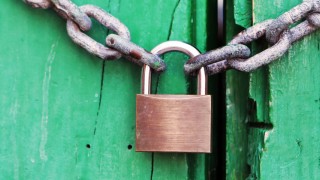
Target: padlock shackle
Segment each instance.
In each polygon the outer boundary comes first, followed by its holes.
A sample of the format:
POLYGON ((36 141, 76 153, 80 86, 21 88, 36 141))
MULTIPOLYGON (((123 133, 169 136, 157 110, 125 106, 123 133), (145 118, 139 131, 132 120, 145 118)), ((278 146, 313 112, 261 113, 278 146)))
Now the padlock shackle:
MULTIPOLYGON (((160 55, 168 52, 175 51, 181 52, 186 54, 187 55, 191 58, 192 58, 200 54, 200 53, 197 49, 190 45, 186 43, 178 41, 168 41, 160 44, 154 48, 152 49, 151 53, 153 54, 160 55)), ((146 94, 146 95, 151 93, 151 69, 148 65, 144 65, 143 67, 142 74, 142 94, 146 94)), ((197 94, 200 95, 206 95, 207 93, 207 75, 203 66, 199 71, 198 73, 198 77, 197 84, 198 84, 197 89, 197 94)))

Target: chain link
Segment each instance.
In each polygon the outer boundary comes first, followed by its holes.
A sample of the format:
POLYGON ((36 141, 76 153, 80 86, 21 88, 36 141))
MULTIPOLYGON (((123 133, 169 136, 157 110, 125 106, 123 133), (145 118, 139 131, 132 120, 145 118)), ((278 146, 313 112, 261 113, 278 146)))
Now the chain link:
POLYGON ((28 4, 34 8, 49 9, 47 8, 51 7, 52 3, 51 5, 51 1, 47 0, 22 0, 27 4, 28 4))
MULTIPOLYGON (((75 43, 79 45, 85 49, 89 52, 96 55, 102 59, 111 60, 116 59, 120 59, 121 55, 118 51, 110 49, 92 39, 84 33, 80 31, 80 30, 75 22, 71 20, 67 20, 67 30, 68 34, 75 43)), ((128 28, 124 25, 117 19, 109 14, 98 7, 91 5, 84 5, 79 8, 81 11, 90 17, 94 18, 101 24, 107 28, 108 28, 119 34, 122 37, 126 39, 130 40, 130 34, 128 28)))
MULTIPOLYGON (((257 24, 241 32, 224 47, 204 53, 190 59, 184 66, 186 74, 193 74, 202 67, 206 67, 208 75, 219 73, 231 69, 235 69, 240 71, 249 72, 268 64, 280 58, 288 51, 292 44, 315 31, 320 27, 320 0, 305 0, 303 2, 280 16, 276 19, 270 19, 257 24), (250 49, 247 45, 264 36, 271 46, 265 50, 251 57, 250 49), (295 26, 290 29, 291 25, 305 18, 304 21, 295 26)), ((103 59, 110 60, 119 58, 122 56, 131 61, 141 65, 146 64, 157 71, 161 71, 165 70, 165 63, 161 58, 147 51, 130 41, 130 34, 128 28, 116 18, 98 7, 91 5, 86 5, 79 7, 69 0, 22 0, 26 3, 36 8, 46 9, 51 7, 67 20, 67 28, 68 34, 74 42, 93 54, 103 59), (105 27, 111 29, 119 35, 111 34, 106 39, 107 47, 97 42, 82 32, 90 30, 92 23, 90 17, 94 18, 105 27)))
POLYGON ((206 53, 197 56, 189 60, 184 66, 186 74, 194 74, 200 67, 205 66, 208 73, 210 75, 216 74, 231 69, 235 69, 240 71, 249 72, 255 70, 260 67, 268 64, 280 58, 288 51, 292 44, 315 31, 320 27, 320 0, 305 0, 304 2, 296 6, 276 19, 267 20, 257 24, 239 33, 235 38, 230 41, 228 45, 222 48, 210 51, 206 53), (251 57, 249 48, 244 46, 264 36, 265 36, 267 40, 272 46, 265 50, 251 57), (291 29, 288 28, 295 23, 303 19, 303 17, 307 19, 291 29), (234 48, 230 48, 231 45, 234 48), (238 51, 244 51, 241 53, 238 51))
POLYGON ((46 9, 51 7, 61 16, 66 19, 70 19, 77 23, 82 30, 87 31, 91 29, 92 23, 90 19, 86 14, 81 11, 77 5, 73 3, 69 0, 24 0, 24 2, 30 5, 35 8, 39 8, 46 9))
POLYGON ((106 40, 106 44, 110 47, 116 50, 122 54, 125 58, 138 64, 142 66, 145 64, 149 65, 151 68, 157 71, 163 71, 165 70, 165 66, 164 62, 160 57, 149 52, 140 47, 126 39, 122 38, 123 37, 114 34, 110 34, 107 38, 106 40))
POLYGON ((70 0, 24 0, 24 2, 35 8, 41 8, 43 9, 52 8, 61 16, 67 20, 67 31, 72 41, 88 51, 88 52, 97 56, 105 60, 111 60, 118 59, 122 56, 131 61, 141 66, 147 64, 157 72, 165 70, 165 64, 163 60, 156 55, 154 55, 135 44, 130 41, 130 33, 127 27, 116 18, 97 6, 89 5, 84 5, 79 7, 70 0), (90 17, 94 18, 102 25, 118 34, 119 36, 112 34, 107 37, 109 37, 106 41, 107 45, 114 49, 111 49, 94 40, 81 31, 87 31, 91 29, 92 23, 90 17))

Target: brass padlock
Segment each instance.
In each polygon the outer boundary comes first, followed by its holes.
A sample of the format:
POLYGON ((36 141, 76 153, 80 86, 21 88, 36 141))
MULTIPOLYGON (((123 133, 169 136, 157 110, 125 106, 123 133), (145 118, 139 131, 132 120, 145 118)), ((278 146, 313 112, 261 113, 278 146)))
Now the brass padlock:
MULTIPOLYGON (((202 153, 211 153, 211 95, 206 95, 207 87, 207 76, 203 67, 199 70, 198 77, 198 95, 150 95, 151 77, 151 71, 149 66, 145 65, 142 72, 142 94, 136 94, 136 152, 179 152, 202 153)), ((159 45, 152 50, 151 53, 156 54, 162 54, 171 51, 180 51, 190 56, 191 58, 201 53, 198 50, 188 44, 176 41, 169 41, 159 45)))

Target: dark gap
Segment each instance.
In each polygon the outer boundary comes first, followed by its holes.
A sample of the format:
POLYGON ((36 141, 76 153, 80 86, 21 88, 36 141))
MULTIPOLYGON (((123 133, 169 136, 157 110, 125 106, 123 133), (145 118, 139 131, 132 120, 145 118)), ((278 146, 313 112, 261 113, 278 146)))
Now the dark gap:
POLYGON ((132 149, 132 145, 130 143, 127 148, 129 149, 127 150, 131 150, 132 149))
MULTIPOLYGON (((207 176, 207 179, 219 179, 224 180, 226 177, 226 102, 225 85, 226 77, 225 73, 219 73, 208 78, 208 91, 212 96, 212 137, 212 153, 207 159, 207 163, 209 167, 207 176)), ((214 1, 208 0, 207 3, 208 7, 207 12, 207 49, 208 51, 222 46, 226 43, 225 39, 226 35, 225 26, 225 0, 220 0, 214 1)))
POLYGON ((247 165, 247 171, 250 175, 251 173, 251 167, 248 163, 247 165))
POLYGON ((212 124, 213 130, 212 136, 213 144, 213 153, 212 158, 216 160, 212 161, 215 162, 214 167, 215 172, 214 179, 219 179, 224 180, 226 177, 226 96, 225 92, 226 86, 225 84, 226 78, 225 72, 220 74, 214 76, 216 77, 212 77, 214 83, 212 83, 213 87, 210 89, 214 89, 212 100, 213 110, 213 126, 212 124))
POLYGON ((87 143, 86 148, 90 149, 92 147, 90 146, 92 145, 88 144, 87 143))
MULTIPOLYGON (((206 18, 207 16, 207 25, 206 29, 207 33, 207 44, 206 50, 208 51, 214 49, 218 47, 218 42, 216 41, 217 35, 217 28, 218 23, 216 14, 218 10, 217 5, 217 1, 208 0, 207 3, 206 18)), ((214 126, 215 128, 215 121, 214 123, 215 118, 214 115, 216 114, 213 108, 212 110, 212 132, 211 136, 212 142, 212 154, 206 157, 207 171, 206 179, 218 179, 217 176, 217 170, 218 164, 216 156, 217 152, 217 144, 215 136, 216 132, 214 126)), ((212 95, 212 96, 216 96, 213 94, 216 87, 213 87, 214 86, 216 85, 212 77, 208 77, 208 93, 212 95), (211 84, 214 83, 212 87, 211 84)), ((216 101, 214 99, 211 103, 214 108, 214 104, 212 104, 216 101)))
POLYGON ((248 122, 247 124, 249 128, 257 128, 265 130, 269 130, 273 129, 273 124, 269 123, 261 122, 248 122))
POLYGON ((150 179, 152 180, 153 179, 154 167, 154 153, 151 153, 151 158, 152 156, 151 161, 151 178, 150 179))
POLYGON ((257 104, 255 100, 251 98, 248 98, 248 114, 249 118, 256 115, 257 109, 257 104))
POLYGON ((199 158, 199 155, 197 154, 187 154, 187 160, 188 174, 188 178, 191 180, 197 179, 195 171, 196 171, 197 165, 195 162, 197 162, 197 158, 199 158))

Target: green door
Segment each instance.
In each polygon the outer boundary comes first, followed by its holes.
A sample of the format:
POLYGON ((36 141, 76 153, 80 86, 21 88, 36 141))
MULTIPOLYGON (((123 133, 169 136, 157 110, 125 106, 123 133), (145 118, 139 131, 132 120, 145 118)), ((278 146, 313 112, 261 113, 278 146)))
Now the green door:
MULTIPOLYGON (((320 92, 319 31, 294 44, 284 57, 268 66, 263 67, 251 73, 244 73, 233 70, 213 76, 209 79, 209 93, 213 95, 213 153, 208 155, 201 154, 169 153, 135 153, 135 95, 140 92, 140 79, 141 67, 122 58, 114 61, 104 61, 74 44, 69 37, 66 30, 66 22, 51 9, 45 10, 32 8, 19 0, 3 0, 0 13, 0 179, 133 179, 142 180, 146 179, 173 180, 188 179, 192 180, 211 179, 260 179, 264 180, 283 179, 320 179, 320 92)), ((219 43, 217 33, 217 1, 207 0, 72 0, 77 5, 93 4, 100 7, 117 18, 130 29, 131 41, 148 50, 165 41, 172 40, 184 41, 196 47, 202 52, 216 48, 219 43)), ((275 18, 302 2, 301 0, 226 0, 225 38, 227 42, 235 35, 253 24, 271 18, 275 18)), ((184 75, 183 66, 188 57, 180 53, 168 53, 163 57, 167 65, 167 70, 163 73, 153 75, 152 92, 162 94, 184 94, 193 92, 195 88, 194 79, 184 75)), ((93 27, 87 34, 104 45, 107 34, 113 33, 94 20, 93 27)), ((251 44, 253 55, 268 47, 264 40, 251 44)))
MULTIPOLYGON (((320 88, 319 31, 315 33, 294 44, 282 58, 251 73, 243 73, 232 71, 227 73, 226 85, 227 109, 226 160, 227 164, 226 179, 259 179, 263 180, 286 179, 294 180, 309 179, 320 179, 320 88)), ((229 40, 242 29, 271 18, 276 18, 302 2, 301 0, 233 0, 228 0, 227 11, 227 39, 229 40)), ((268 47, 266 41, 262 40, 252 44, 252 52, 256 53, 268 47)))
MULTIPOLYGON (((205 179, 207 175, 205 160, 205 155, 142 153, 135 153, 135 95, 140 92, 140 79, 141 67, 123 59, 112 61, 104 61, 90 54, 72 42, 66 32, 66 22, 51 9, 47 10, 35 9, 27 5, 21 1, 3 0, 0 15, 1 22, 0 35, 1 44, 0 51, 0 112, 1 116, 0 121, 0 179, 205 179)), ((119 19, 129 28, 133 42, 148 50, 167 40, 178 40, 187 42, 204 51, 206 47, 206 1, 175 0, 171 1, 119 0, 73 0, 76 5, 92 4, 100 7, 119 19)), ((172 53, 164 56, 169 68, 164 74, 153 76, 154 84, 153 89, 159 93, 186 93, 188 89, 188 78, 184 76, 183 65, 188 57, 179 53, 172 53)), ((93 27, 87 34, 99 42, 104 44, 107 30, 94 20, 93 27)))

